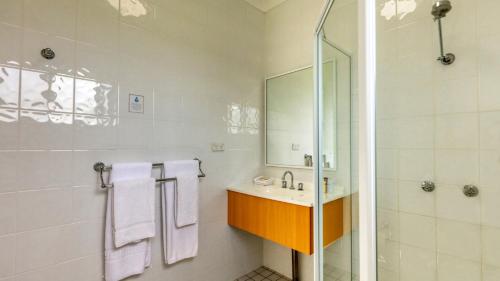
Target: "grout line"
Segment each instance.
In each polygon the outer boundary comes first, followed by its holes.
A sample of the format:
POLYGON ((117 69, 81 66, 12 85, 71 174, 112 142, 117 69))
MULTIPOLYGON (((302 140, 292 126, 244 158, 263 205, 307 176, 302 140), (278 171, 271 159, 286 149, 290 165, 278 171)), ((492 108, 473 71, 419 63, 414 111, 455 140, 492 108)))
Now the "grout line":
MULTIPOLYGON (((475 93, 476 97, 477 129, 477 147, 478 145, 477 154, 478 159, 477 168, 477 185, 480 185, 481 181, 481 151, 482 153, 481 144, 481 118, 484 112, 481 111, 480 98, 480 85, 481 81, 480 64, 480 60, 479 53, 476 53, 476 71, 477 75, 476 82, 476 89, 475 93)), ((479 240, 480 254, 479 258, 480 266, 480 280, 484 280, 484 269, 483 248, 483 224, 482 220, 483 216, 483 201, 480 193, 479 199, 479 240)), ((475 47, 479 50, 480 46, 480 42, 479 38, 478 29, 477 6, 476 8, 474 20, 475 22, 475 44, 477 44, 475 47)))

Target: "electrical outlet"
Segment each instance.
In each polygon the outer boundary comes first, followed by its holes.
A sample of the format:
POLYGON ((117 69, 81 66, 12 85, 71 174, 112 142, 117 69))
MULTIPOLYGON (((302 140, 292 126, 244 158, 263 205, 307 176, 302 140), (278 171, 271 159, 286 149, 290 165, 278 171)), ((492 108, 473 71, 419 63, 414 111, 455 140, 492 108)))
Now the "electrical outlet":
POLYGON ((212 142, 211 147, 212 152, 221 152, 225 151, 225 144, 223 143, 213 143, 212 142))

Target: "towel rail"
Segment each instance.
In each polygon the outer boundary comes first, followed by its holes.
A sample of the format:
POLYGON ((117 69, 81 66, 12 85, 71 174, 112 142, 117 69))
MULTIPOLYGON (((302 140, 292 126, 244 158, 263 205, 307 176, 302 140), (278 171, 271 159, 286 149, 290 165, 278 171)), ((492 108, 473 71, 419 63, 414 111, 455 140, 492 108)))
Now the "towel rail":
MULTIPOLYGON (((107 166, 102 162, 96 162, 93 167, 94 171, 98 172, 101 182, 101 188, 106 189, 104 188, 109 188, 113 187, 113 184, 107 184, 105 183, 103 173, 105 172, 109 172, 112 170, 112 166, 107 166)), ((201 166, 202 162, 200 159, 196 158, 194 160, 198 161, 199 167, 199 173, 198 178, 202 178, 206 177, 205 173, 202 171, 201 166)), ((171 181, 175 181, 178 179, 174 177, 175 178, 164 178, 156 179, 156 183, 162 183, 171 181)), ((163 169, 165 164, 161 163, 153 163, 152 166, 154 168, 159 168, 163 169)))

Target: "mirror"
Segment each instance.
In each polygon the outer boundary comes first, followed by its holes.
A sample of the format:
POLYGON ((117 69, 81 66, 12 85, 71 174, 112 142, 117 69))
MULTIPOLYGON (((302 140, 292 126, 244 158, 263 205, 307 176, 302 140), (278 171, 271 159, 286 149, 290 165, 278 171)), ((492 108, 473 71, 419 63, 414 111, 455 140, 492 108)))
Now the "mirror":
MULTIPOLYGON (((321 75, 323 86, 323 97, 322 104, 323 108, 322 125, 322 167, 324 171, 329 171, 334 170, 337 183, 343 182, 341 180, 350 178, 351 152, 351 98, 352 94, 351 83, 351 56, 345 51, 326 41, 322 48, 323 54, 323 66, 321 75)), ((342 184, 346 186, 346 180, 342 184)))
POLYGON ((312 167, 313 141, 313 106, 314 98, 313 93, 314 87, 312 66, 306 68, 273 77, 266 80, 266 165, 270 166, 289 167, 312 167))
POLYGON ((336 60, 331 59, 324 62, 323 65, 322 75, 323 79, 323 116, 322 120, 323 132, 322 141, 323 139, 322 162, 322 168, 335 170, 336 166, 337 128, 337 89, 334 83, 337 79, 337 65, 336 60))
MULTIPOLYGON (((312 168, 313 140, 313 116, 314 94, 313 71, 312 67, 308 67, 266 79, 266 166, 301 168, 312 168)), ((350 111, 350 102, 344 102, 344 96, 350 97, 351 89, 351 57, 346 53, 333 47, 326 52, 322 68, 323 88, 323 133, 322 137, 323 145, 321 168, 333 171, 337 170, 338 160, 337 142, 344 140, 343 132, 339 132, 339 114, 343 116, 343 111, 350 111)), ((344 122, 340 119, 340 126, 344 127, 344 122)))

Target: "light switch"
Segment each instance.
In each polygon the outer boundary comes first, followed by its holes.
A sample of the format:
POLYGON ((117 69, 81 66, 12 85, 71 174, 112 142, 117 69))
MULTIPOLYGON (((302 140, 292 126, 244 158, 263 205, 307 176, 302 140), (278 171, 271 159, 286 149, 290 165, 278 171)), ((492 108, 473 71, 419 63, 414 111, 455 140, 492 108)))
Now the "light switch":
POLYGON ((292 151, 300 151, 300 144, 292 144, 292 151))
POLYGON ((213 143, 212 142, 211 147, 212 152, 221 152, 225 151, 225 144, 223 143, 213 143))

